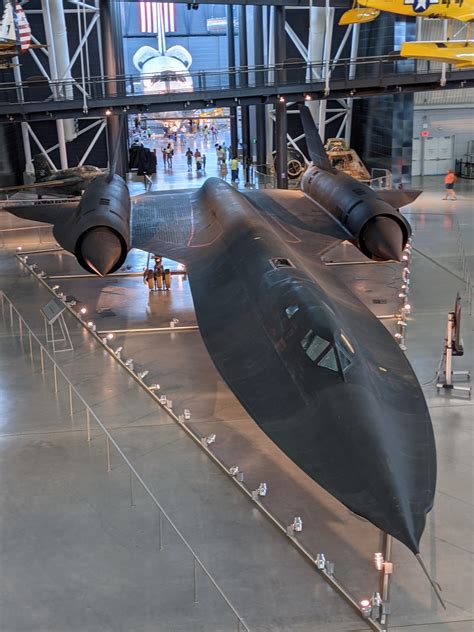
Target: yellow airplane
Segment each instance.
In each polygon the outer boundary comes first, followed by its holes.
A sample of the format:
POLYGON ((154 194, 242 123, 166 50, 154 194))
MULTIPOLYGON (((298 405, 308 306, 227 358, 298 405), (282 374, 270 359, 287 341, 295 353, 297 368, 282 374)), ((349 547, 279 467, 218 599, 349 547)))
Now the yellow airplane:
POLYGON ((351 24, 370 22, 377 18, 381 11, 389 12, 407 16, 435 18, 454 19, 464 22, 470 22, 474 21, 474 0, 356 0, 356 6, 344 13, 339 20, 339 25, 343 26, 351 24))
MULTIPOLYGON (((474 0, 356 0, 356 6, 344 13, 339 20, 339 25, 343 26, 370 22, 376 19, 382 11, 414 17, 453 19, 469 23, 474 22, 474 0)), ((474 66, 474 42, 469 40, 453 40, 442 41, 436 41, 427 42, 421 41, 407 42, 402 45, 400 52, 401 56, 407 58, 430 60, 451 64, 459 68, 465 68, 474 66)))

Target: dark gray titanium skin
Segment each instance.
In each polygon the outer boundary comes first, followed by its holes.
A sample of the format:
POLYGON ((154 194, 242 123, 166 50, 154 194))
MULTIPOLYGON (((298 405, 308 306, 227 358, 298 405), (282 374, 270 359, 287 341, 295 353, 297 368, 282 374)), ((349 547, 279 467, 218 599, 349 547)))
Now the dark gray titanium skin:
MULTIPOLYGON (((187 266, 200 332, 217 368, 238 399, 266 434, 307 474, 350 509, 401 541, 417 554, 426 514, 432 507, 436 476, 436 458, 432 425, 421 388, 408 361, 388 331, 320 259, 322 252, 348 235, 313 202, 298 192, 262 191, 243 195, 219 179, 209 179, 190 199, 194 220, 189 234, 175 235, 175 243, 160 240, 160 227, 149 239, 136 227, 142 247, 183 261, 187 266), (341 331, 350 341, 355 351, 349 369, 336 371, 320 367, 307 356, 300 343, 309 330, 342 348, 341 331), (285 257, 295 266, 275 269, 270 260, 285 257), (300 308, 290 319, 284 310, 296 304, 300 308)), ((137 200, 134 218, 144 201, 137 200)), ((169 197, 178 203, 179 193, 169 197)))
POLYGON ((54 227, 54 235, 58 242, 67 250, 75 255, 79 262, 87 271, 104 276, 119 269, 123 264, 131 246, 130 237, 130 198, 127 185, 123 179, 117 175, 110 177, 106 174, 97 177, 91 182, 85 191, 74 213, 64 222, 54 227))
MULTIPOLYGON (((436 479, 436 454, 431 422, 422 391, 411 366, 388 331, 339 279, 334 271, 321 263, 321 255, 344 238, 360 245, 360 234, 381 207, 397 227, 399 211, 370 202, 368 215, 361 214, 358 226, 333 215, 301 191, 256 191, 242 194, 220 179, 211 178, 197 191, 154 192, 132 200, 132 246, 173 258, 186 264, 201 334, 215 365, 240 402, 262 429, 303 471, 352 510, 418 553, 427 512, 432 508, 436 479), (317 365, 307 355, 301 344, 309 329, 341 350, 343 333, 353 348, 350 366, 343 371, 339 354, 337 371, 317 365), (271 259, 287 258, 293 266, 274 269, 271 259), (290 319, 285 310, 296 304, 299 308, 290 319)), ((64 223, 56 222, 55 233, 64 240, 72 233, 67 248, 75 253, 80 245, 79 230, 102 226, 117 232, 126 224, 127 210, 122 184, 115 185, 120 222, 116 224, 108 210, 103 212, 98 201, 105 195, 101 189, 91 191, 91 207, 81 204, 81 213, 64 223)), ((337 174, 333 174, 333 193, 340 200, 334 182, 347 182, 337 174)), ((322 180, 317 166, 307 172, 322 180)), ((129 239, 127 231, 120 237, 126 245, 129 239)))

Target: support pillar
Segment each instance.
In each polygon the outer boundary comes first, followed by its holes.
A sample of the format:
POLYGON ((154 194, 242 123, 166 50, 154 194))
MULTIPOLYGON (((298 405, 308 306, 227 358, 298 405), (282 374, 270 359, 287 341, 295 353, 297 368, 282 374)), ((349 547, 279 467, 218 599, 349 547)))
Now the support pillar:
MULTIPOLYGON (((266 133, 265 108, 264 104, 255 106, 256 124, 256 139, 257 161, 257 170, 266 172, 266 133)), ((253 6, 254 16, 254 44, 255 66, 263 68, 264 64, 263 29, 263 6, 253 6)), ((264 81, 263 70, 255 73, 256 85, 263 85, 264 81)))
MULTIPOLYGON (((349 80, 354 80, 356 73, 356 64, 358 51, 360 28, 360 24, 354 24, 353 27, 352 34, 350 58, 349 73, 349 80)), ((352 119, 353 117, 354 98, 347 98, 347 104, 348 108, 345 129, 345 142, 349 147, 351 143, 352 119)))
MULTIPOLYGON (((235 38, 233 14, 233 5, 229 4, 226 8, 227 12, 227 29, 228 51, 229 81, 229 87, 234 88, 236 87, 235 48, 235 38)), ((237 111, 237 108, 233 105, 230 109, 231 120, 230 118, 231 146, 231 158, 237 157, 238 153, 237 111)))
MULTIPOLYGON (((287 165, 288 161, 287 150, 287 124, 286 101, 278 100, 275 110, 275 132, 276 140, 275 144, 276 154, 276 166, 277 188, 284 189, 288 189, 288 180, 287 165)), ((275 26, 275 62, 277 66, 277 86, 283 86, 286 84, 286 71, 284 66, 286 59, 285 6, 274 6, 275 26)))
MULTIPOLYGON (((55 38, 51 18, 51 6, 48 0, 42 0, 42 7, 46 41, 49 51, 48 56, 51 85, 54 99, 59 99, 61 95, 58 83, 59 78, 57 64, 57 55, 55 47, 55 38)), ((64 121, 60 119, 56 119, 56 125, 61 169, 68 169, 68 162, 64 126, 64 121)))
MULTIPOLYGON (((124 77, 124 61, 121 16, 121 4, 111 0, 100 0, 100 21, 105 75, 108 79, 105 83, 105 96, 125 95, 125 86, 123 81, 116 81, 117 77, 124 77)), ((127 154, 128 148, 128 140, 127 125, 123 125, 120 136, 121 118, 124 114, 114 114, 106 118, 107 124, 108 153, 109 165, 113 162, 113 153, 117 147, 119 154, 117 162, 116 173, 125 178, 128 168, 127 154)))
MULTIPOLYGON (((239 56, 240 66, 243 70, 241 73, 241 88, 248 87, 248 77, 247 22, 247 7, 244 5, 239 5, 239 56)), ((243 165, 245 177, 245 185, 249 186, 250 165, 252 160, 251 151, 250 129, 249 110, 249 106, 241 106, 242 137, 243 157, 243 165)))
MULTIPOLYGON (((267 72, 267 81, 270 86, 275 80, 275 71, 273 70, 275 63, 275 21, 274 16, 275 10, 275 6, 267 6, 266 11, 268 39, 267 44, 267 66, 272 69, 267 72)), ((266 110, 265 125, 266 123, 266 161, 267 165, 273 165, 274 124, 272 116, 273 106, 265 106, 266 110)))
MULTIPOLYGON (((72 75, 69 66, 70 60, 67 29, 63 4, 63 0, 48 0, 49 10, 49 15, 54 41, 54 52, 59 84, 59 91, 62 98, 66 98, 72 100, 74 97, 72 83, 72 75)), ((73 141, 77 136, 73 119, 63 119, 63 125, 66 142, 73 141)))

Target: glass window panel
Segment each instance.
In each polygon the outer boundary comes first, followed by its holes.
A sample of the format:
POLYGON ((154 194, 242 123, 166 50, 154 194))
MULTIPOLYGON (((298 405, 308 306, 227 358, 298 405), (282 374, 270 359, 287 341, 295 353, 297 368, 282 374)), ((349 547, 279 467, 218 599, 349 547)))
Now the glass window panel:
POLYGON ((288 307, 287 307, 285 311, 286 311, 286 314, 289 319, 296 313, 299 311, 299 306, 297 305, 292 305, 288 307))
POLYGON ((313 331, 314 330, 309 330, 305 336, 301 341, 301 345, 304 351, 306 351, 311 343, 315 335, 313 331))
POLYGON ((338 372, 338 368, 336 356, 335 351, 333 346, 318 363, 319 366, 338 372))
POLYGON ((342 349, 338 347, 339 360, 340 360, 341 367, 343 371, 349 367, 351 363, 351 359, 350 358, 342 349))

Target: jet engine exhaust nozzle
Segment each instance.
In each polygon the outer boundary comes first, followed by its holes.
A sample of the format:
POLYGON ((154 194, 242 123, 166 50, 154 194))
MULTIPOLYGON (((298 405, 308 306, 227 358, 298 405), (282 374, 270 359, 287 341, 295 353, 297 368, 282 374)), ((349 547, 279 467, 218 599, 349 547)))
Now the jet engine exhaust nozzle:
POLYGON ((104 276, 118 269, 125 259, 127 252, 124 257, 124 247, 118 234, 113 230, 107 227, 99 226, 88 230, 81 239, 78 249, 77 256, 81 263, 90 270, 100 276, 104 276))
POLYGON ((389 260, 402 261, 402 253, 406 240, 403 229, 397 221, 388 216, 378 215, 369 220, 364 228, 360 237, 360 242, 361 250, 368 256, 373 259, 386 261, 389 260))

